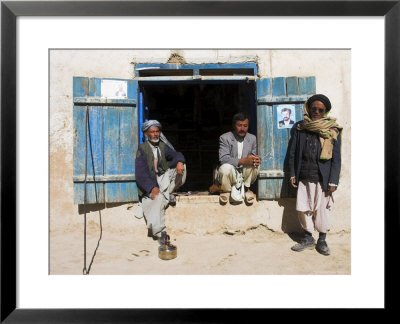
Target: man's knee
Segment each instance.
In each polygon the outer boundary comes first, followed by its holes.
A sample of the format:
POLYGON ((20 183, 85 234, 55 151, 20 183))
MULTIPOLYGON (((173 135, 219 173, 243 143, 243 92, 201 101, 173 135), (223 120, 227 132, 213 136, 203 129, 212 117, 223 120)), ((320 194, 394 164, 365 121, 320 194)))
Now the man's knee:
POLYGON ((181 175, 177 175, 181 178, 181 182, 180 186, 181 186, 185 183, 187 175, 187 171, 186 164, 184 164, 184 170, 182 174, 181 175))
POLYGON ((249 181, 252 183, 254 183, 257 178, 257 177, 259 173, 259 168, 257 167, 245 167, 244 170, 243 174, 243 178, 244 182, 248 182, 249 181))
POLYGON ((187 173, 186 164, 184 164, 184 170, 181 175, 176 173, 176 169, 174 168, 169 169, 169 178, 170 180, 169 191, 172 192, 176 190, 180 187, 184 185, 186 181, 187 173))
POLYGON ((166 200, 162 192, 161 192, 155 197, 154 201, 153 199, 152 201, 154 208, 159 209, 163 208, 166 203, 166 200))
POLYGON ((224 163, 226 164, 221 165, 218 170, 218 174, 221 175, 228 175, 232 173, 233 171, 234 173, 234 166, 233 166, 230 164, 224 163))
POLYGON ((259 167, 249 166, 245 166, 243 167, 244 173, 253 174, 258 174, 259 172, 259 167))

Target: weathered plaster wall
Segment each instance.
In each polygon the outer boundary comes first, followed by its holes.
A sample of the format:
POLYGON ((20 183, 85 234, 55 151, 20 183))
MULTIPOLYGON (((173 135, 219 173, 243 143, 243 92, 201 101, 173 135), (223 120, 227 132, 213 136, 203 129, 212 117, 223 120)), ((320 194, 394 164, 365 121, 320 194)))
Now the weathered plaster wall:
MULTIPOLYGON (((187 63, 199 64, 204 63, 228 63, 257 62, 259 69, 259 76, 264 77, 291 76, 316 76, 317 92, 326 94, 332 102, 332 114, 344 128, 342 146, 342 169, 339 188, 335 195, 335 203, 332 213, 332 231, 349 231, 351 223, 350 210, 351 123, 350 51, 344 50, 183 50, 176 51, 163 50, 52 50, 50 56, 50 231, 58 231, 81 228, 83 217, 78 210, 78 206, 73 204, 73 167, 72 76, 123 78, 129 79, 134 77, 134 63, 166 63, 172 52, 177 53, 183 57, 187 63)), ((296 220, 290 215, 294 214, 294 199, 285 199, 278 201, 261 201, 252 209, 246 209, 254 215, 248 221, 236 220, 230 216, 231 208, 223 208, 213 201, 195 207, 184 201, 174 209, 168 209, 167 216, 172 215, 168 224, 176 230, 205 232, 212 232, 212 228, 195 221, 198 226, 187 226, 194 220, 187 212, 188 208, 195 210, 199 209, 198 214, 207 216, 201 220, 207 224, 214 218, 220 217, 221 221, 215 221, 210 224, 216 228, 231 227, 240 229, 257 225, 261 223, 276 231, 284 230, 289 231, 297 228, 296 220), (218 216, 219 212, 226 212, 225 216, 218 216), (228 222, 226 217, 231 217, 228 222)), ((143 221, 133 217, 136 204, 112 205, 102 211, 103 225, 113 230, 133 230, 144 225, 143 221)), ((90 212, 87 216, 90 223, 98 224, 98 212, 90 212)))

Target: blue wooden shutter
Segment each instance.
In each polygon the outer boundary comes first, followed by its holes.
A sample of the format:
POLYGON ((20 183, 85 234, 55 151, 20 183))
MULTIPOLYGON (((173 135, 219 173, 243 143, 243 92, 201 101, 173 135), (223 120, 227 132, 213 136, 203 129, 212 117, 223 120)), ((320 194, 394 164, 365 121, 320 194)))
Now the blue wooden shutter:
POLYGON ((284 105, 288 105, 294 109, 295 116, 294 121, 296 122, 303 119, 304 112, 303 107, 304 103, 311 95, 315 94, 315 77, 275 77, 256 80, 257 90, 257 125, 258 153, 262 159, 258 184, 258 199, 274 199, 294 196, 294 192, 288 185, 288 176, 285 172, 284 166, 290 135, 290 128, 279 128, 278 125, 279 116, 277 115, 280 108, 284 105))
POLYGON ((89 119, 87 131, 87 203, 109 203, 139 201, 135 179, 135 157, 138 145, 137 89, 137 81, 133 80, 101 79, 99 78, 73 77, 73 96, 74 104, 73 108, 74 150, 74 172, 73 176, 74 186, 74 204, 84 204, 85 156, 85 133, 86 111, 88 109, 89 119), (127 92, 120 96, 109 95, 113 85, 123 84, 127 92))

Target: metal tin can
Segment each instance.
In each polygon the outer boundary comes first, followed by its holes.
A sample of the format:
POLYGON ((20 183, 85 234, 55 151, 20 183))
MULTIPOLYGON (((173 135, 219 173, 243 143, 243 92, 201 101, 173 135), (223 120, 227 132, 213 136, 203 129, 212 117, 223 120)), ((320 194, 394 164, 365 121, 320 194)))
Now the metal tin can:
POLYGON ((171 244, 167 245, 165 244, 160 246, 159 245, 158 251, 159 249, 158 255, 160 259, 165 260, 169 260, 173 259, 177 257, 177 247, 171 244))

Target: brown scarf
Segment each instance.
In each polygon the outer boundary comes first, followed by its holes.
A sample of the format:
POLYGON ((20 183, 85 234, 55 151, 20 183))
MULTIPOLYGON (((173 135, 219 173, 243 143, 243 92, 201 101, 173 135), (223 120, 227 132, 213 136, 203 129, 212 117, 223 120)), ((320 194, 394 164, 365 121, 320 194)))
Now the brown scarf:
MULTIPOLYGON (((304 121, 296 126, 298 130, 305 130, 316 133, 318 133, 321 144, 322 149, 320 159, 324 160, 328 160, 332 158, 333 143, 337 140, 338 135, 343 128, 336 123, 336 118, 327 117, 327 113, 323 118, 313 121, 308 114, 304 115, 304 121)), ((304 107, 306 112, 307 112, 306 106, 304 107)))

